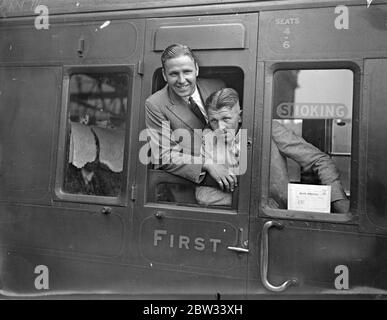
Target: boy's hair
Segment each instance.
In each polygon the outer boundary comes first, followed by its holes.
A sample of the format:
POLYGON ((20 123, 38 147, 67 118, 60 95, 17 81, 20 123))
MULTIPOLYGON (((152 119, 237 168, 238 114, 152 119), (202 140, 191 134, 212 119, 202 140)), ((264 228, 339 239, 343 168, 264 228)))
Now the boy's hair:
POLYGON ((217 110, 221 109, 225 107, 232 109, 234 105, 238 102, 239 102, 239 96, 237 92, 237 91, 231 88, 224 88, 212 93, 207 99, 205 105, 206 110, 212 109, 217 110))
POLYGON ((173 44, 169 46, 168 46, 163 52, 161 56, 162 67, 164 68, 165 66, 165 62, 170 59, 185 55, 190 57, 194 62, 196 64, 198 63, 196 58, 192 51, 188 46, 180 44, 173 44))

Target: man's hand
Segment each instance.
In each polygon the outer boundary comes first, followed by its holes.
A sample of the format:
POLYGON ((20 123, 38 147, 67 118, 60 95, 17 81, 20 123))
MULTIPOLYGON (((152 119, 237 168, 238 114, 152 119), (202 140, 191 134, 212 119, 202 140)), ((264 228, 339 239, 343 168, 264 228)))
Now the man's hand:
POLYGON ((350 205, 350 201, 347 199, 343 199, 339 200, 332 202, 332 209, 333 213, 348 213, 349 211, 350 205))
POLYGON ((235 187, 237 186, 237 179, 235 175, 231 173, 229 169, 225 166, 221 164, 204 164, 203 168, 207 171, 218 184, 220 189, 233 192, 235 187))

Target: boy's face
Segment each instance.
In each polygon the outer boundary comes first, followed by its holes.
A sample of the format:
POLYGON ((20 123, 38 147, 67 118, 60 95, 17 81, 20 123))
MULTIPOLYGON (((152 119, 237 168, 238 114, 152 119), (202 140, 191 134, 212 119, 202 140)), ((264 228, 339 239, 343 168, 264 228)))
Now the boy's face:
POLYGON ((208 108, 208 115, 209 123, 212 129, 213 130, 219 133, 227 133, 227 130, 234 130, 235 134, 239 128, 239 124, 241 121, 241 112, 239 102, 237 102, 232 108, 224 107, 220 109, 216 110, 212 108, 208 108))

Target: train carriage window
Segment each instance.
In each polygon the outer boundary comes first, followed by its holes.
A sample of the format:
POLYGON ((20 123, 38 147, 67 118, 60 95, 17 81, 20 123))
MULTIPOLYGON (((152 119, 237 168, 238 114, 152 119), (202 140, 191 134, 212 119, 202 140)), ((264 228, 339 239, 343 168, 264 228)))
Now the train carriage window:
POLYGON ((354 79, 353 71, 346 69, 322 69, 320 70, 279 70, 274 73, 274 80, 270 167, 269 207, 316 212, 333 212, 331 202, 350 196, 350 175, 353 91, 354 79))
POLYGON ((75 73, 70 76, 67 124, 66 147, 66 157, 65 174, 63 190, 68 193, 75 194, 114 197, 118 197, 121 192, 123 181, 124 153, 126 122, 128 110, 128 96, 131 80, 128 73, 110 72, 95 72, 75 73))
MULTIPOLYGON (((215 181, 207 174, 205 179, 199 186, 179 176, 166 172, 161 169, 156 169, 152 164, 148 166, 147 199, 148 202, 169 203, 177 205, 202 206, 226 209, 236 209, 238 205, 238 188, 228 195, 226 199, 219 199, 219 201, 215 201, 211 204, 205 204, 200 201, 200 192, 205 192, 210 193, 215 190, 219 190, 215 181)), ((242 70, 237 67, 211 67, 201 66, 199 78, 216 79, 220 79, 224 82, 225 86, 234 88, 239 93, 241 109, 243 107, 243 91, 244 75, 242 70)), ((161 68, 156 70, 153 77, 152 92, 159 90, 165 86, 166 84, 162 76, 161 68)))

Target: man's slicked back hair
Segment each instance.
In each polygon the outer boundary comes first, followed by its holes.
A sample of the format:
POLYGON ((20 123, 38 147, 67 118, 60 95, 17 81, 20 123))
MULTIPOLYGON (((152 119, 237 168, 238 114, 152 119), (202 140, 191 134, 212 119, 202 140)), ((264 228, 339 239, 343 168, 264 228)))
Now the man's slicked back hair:
POLYGON ((239 102, 239 96, 237 92, 237 91, 232 88, 224 88, 212 93, 207 99, 205 105, 206 110, 212 109, 213 110, 217 110, 221 109, 225 107, 232 109, 234 105, 238 102, 239 102))
POLYGON ((178 44, 173 44, 167 47, 163 52, 161 56, 162 67, 164 68, 165 67, 165 63, 167 60, 175 58, 180 56, 184 56, 184 55, 188 56, 193 60, 196 65, 198 62, 194 54, 190 48, 188 46, 180 44, 176 43, 178 44))

